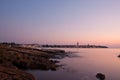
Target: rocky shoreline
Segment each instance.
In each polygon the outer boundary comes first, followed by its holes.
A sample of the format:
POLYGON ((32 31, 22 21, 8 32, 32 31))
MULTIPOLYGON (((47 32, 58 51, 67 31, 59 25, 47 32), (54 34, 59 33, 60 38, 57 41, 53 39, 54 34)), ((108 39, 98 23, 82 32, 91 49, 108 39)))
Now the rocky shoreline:
POLYGON ((6 45, 1 45, 0 43, 0 79, 3 80, 35 80, 35 79, 31 74, 24 71, 24 70, 31 69, 48 70, 54 70, 58 69, 59 65, 55 63, 59 62, 57 61, 49 59, 51 58, 57 58, 56 55, 58 56, 58 55, 62 57, 66 56, 65 55, 65 51, 61 50, 50 50, 46 49, 42 50, 30 48, 18 47, 9 47, 6 45))
POLYGON ((11 68, 7 66, 1 65, 0 66, 0 80, 35 80, 35 79, 33 75, 19 69, 15 68, 11 68))

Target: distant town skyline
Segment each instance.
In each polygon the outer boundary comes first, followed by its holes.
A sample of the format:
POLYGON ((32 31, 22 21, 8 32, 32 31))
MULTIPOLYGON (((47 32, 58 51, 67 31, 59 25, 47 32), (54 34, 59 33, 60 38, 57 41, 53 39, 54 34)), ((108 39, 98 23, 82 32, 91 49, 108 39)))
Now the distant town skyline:
POLYGON ((120 0, 0 0, 0 42, 7 42, 26 43, 51 44, 77 44, 78 41, 80 45, 81 44, 104 45, 110 47, 120 47, 120 35, 119 37, 120 31, 120 4, 120 0))

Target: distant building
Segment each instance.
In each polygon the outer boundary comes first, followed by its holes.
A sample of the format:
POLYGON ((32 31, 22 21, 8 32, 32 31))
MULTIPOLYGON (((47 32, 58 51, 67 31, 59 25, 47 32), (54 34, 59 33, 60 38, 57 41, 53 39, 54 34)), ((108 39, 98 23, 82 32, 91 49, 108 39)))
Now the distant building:
POLYGON ((77 42, 77 47, 79 47, 79 42, 77 42))

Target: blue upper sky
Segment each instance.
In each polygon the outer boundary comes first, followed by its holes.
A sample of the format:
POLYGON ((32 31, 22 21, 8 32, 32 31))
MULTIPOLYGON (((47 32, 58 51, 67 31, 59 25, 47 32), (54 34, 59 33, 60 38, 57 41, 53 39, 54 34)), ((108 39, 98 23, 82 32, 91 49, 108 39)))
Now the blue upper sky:
POLYGON ((0 0, 0 42, 6 41, 11 42, 11 41, 21 43, 38 43, 42 44, 46 43, 51 44, 75 44, 77 41, 81 44, 98 44, 114 46, 119 46, 120 42, 120 36, 119 38, 120 30, 120 22, 119 24, 120 18, 120 0, 0 0))

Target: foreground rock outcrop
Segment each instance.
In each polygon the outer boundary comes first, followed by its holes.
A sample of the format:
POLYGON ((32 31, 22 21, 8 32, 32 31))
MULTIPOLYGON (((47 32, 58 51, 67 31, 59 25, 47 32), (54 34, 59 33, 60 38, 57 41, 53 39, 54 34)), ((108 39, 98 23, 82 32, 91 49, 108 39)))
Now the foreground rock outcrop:
POLYGON ((52 58, 57 57, 54 55, 59 55, 63 56, 64 54, 65 52, 61 50, 41 50, 29 48, 19 47, 11 47, 4 45, 5 46, 1 45, 0 46, 0 79, 3 80, 35 80, 33 76, 30 74, 24 71, 24 70, 29 69, 33 69, 48 70, 55 70, 60 66, 56 64, 58 61, 51 60, 50 58, 52 58), (63 54, 59 54, 62 53, 63 53, 63 54))
POLYGON ((4 66, 5 65, 0 65, 0 80, 35 80, 35 79, 31 74, 27 73, 24 71, 20 70, 16 68, 12 68, 4 66))

